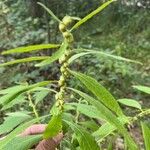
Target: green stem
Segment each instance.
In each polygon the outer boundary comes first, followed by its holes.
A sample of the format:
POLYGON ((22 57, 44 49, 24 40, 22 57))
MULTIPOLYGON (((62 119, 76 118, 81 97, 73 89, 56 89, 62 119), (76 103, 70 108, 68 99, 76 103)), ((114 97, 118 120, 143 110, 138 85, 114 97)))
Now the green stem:
POLYGON ((29 92, 28 93, 29 106, 32 107, 33 112, 35 116, 38 120, 39 124, 40 122, 39 115, 36 109, 36 107, 33 102, 31 96, 29 92))
POLYGON ((146 116, 150 114, 150 109, 147 109, 143 111, 135 116, 136 117, 131 118, 131 122, 134 122, 141 118, 144 118, 142 117, 146 116))

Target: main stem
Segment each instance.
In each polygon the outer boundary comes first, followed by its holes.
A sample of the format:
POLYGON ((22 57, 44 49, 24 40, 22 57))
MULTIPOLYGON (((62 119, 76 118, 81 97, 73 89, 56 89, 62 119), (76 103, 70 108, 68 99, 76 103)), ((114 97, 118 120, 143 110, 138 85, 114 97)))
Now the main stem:
POLYGON ((68 26, 72 21, 71 17, 68 16, 64 17, 62 21, 59 25, 59 28, 64 38, 64 43, 62 44, 67 43, 67 47, 64 53, 60 59, 59 58, 59 62, 61 66, 60 70, 61 74, 61 75, 58 82, 59 87, 59 91, 55 96, 56 101, 56 105, 59 109, 59 112, 62 112, 64 107, 64 102, 66 86, 66 81, 69 75, 68 70, 68 59, 70 58, 71 54, 73 40, 73 36, 67 29, 68 26))

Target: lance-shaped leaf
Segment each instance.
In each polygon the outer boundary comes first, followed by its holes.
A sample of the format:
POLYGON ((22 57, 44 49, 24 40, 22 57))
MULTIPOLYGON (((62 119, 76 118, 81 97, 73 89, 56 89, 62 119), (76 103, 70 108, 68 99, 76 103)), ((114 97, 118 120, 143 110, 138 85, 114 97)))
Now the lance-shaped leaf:
POLYGON ((69 72, 82 82, 86 87, 89 90, 95 95, 100 102, 101 102, 107 107, 113 111, 118 115, 123 115, 123 113, 118 103, 108 90, 104 89, 106 88, 104 87, 98 83, 95 79, 91 77, 81 73, 79 73, 69 70, 69 72))
POLYGON ((133 86, 133 88, 134 88, 145 93, 150 94, 150 87, 138 85, 139 86, 133 86))
POLYGON ((103 104, 92 97, 82 92, 75 89, 69 88, 78 94, 86 100, 91 104, 97 108, 97 110, 99 110, 102 115, 105 116, 105 120, 116 127, 118 131, 122 134, 127 142, 128 146, 130 150, 136 150, 137 148, 136 144, 135 143, 131 137, 130 136, 126 129, 125 129, 123 125, 115 115, 106 107, 103 104))
POLYGON ((57 114, 59 115, 53 115, 47 126, 43 136, 45 139, 51 138, 55 136, 59 133, 61 132, 62 128, 62 114, 57 114))
POLYGON ((34 65, 37 67, 39 67, 43 66, 48 65, 57 60, 63 55, 68 46, 68 45, 67 41, 64 41, 58 51, 55 52, 52 56, 38 64, 34 65))
POLYGON ((4 118, 4 120, 3 124, 0 125, 0 135, 6 133, 10 132, 12 130, 17 126, 23 122, 29 119, 31 119, 31 116, 26 113, 22 112, 16 112, 14 113, 9 115, 8 113, 9 116, 4 118))
POLYGON ((43 140, 42 139, 42 135, 40 134, 38 135, 31 135, 23 137, 20 136, 16 137, 6 144, 3 148, 3 150, 27 150, 31 148, 33 148, 31 147, 39 143, 39 141, 43 140))
POLYGON ((0 104, 5 105, 12 101, 13 100, 18 96, 23 93, 29 91, 27 90, 35 89, 33 88, 44 86, 49 84, 51 82, 49 81, 42 81, 44 82, 40 82, 32 85, 26 86, 25 86, 15 91, 9 93, 1 97, 0 98, 0 104))
POLYGON ((4 150, 2 149, 13 139, 25 130, 25 129, 34 124, 40 120, 44 119, 50 116, 48 115, 44 116, 41 116, 43 117, 33 119, 25 123, 20 125, 16 128, 10 133, 6 136, 5 137, 5 138, 0 140, 0 150, 4 150))
POLYGON ((80 57, 91 54, 94 54, 96 56, 102 56, 111 58, 116 60, 123 61, 131 63, 136 63, 142 65, 142 63, 141 62, 129 59, 119 56, 114 55, 104 52, 93 50, 82 49, 81 50, 86 52, 82 52, 74 55, 69 59, 69 63, 70 63, 79 58, 80 57))
POLYGON ((140 104, 137 100, 124 98, 125 99, 118 99, 117 101, 122 104, 127 106, 132 107, 139 109, 141 109, 141 105, 140 104))
POLYGON ((89 14, 79 21, 72 27, 71 31, 77 28, 87 21, 88 20, 92 18, 94 16, 100 12, 111 3, 115 1, 116 0, 109 0, 109 1, 105 3, 89 14))
POLYGON ((20 53, 25 53, 35 51, 46 49, 53 48, 57 48, 61 45, 55 44, 41 44, 39 45, 33 45, 24 47, 20 47, 13 49, 12 49, 2 52, 3 55, 9 54, 20 53))
POLYGON ((144 141, 146 150, 150 150, 150 128, 145 122, 141 122, 142 129, 144 141))
POLYGON ((61 22, 61 20, 48 8, 43 4, 39 2, 36 3, 38 4, 44 8, 56 21, 61 22))
POLYGON ((2 67, 10 65, 14 65, 15 64, 28 62, 37 61, 44 60, 50 58, 47 56, 42 56, 38 57, 31 57, 20 59, 15 60, 1 64, 0 63, 0 67, 2 67))
POLYGON ((66 120, 63 120, 64 122, 68 124, 75 133, 80 146, 80 149, 83 150, 100 150, 100 148, 96 142, 94 138, 95 137, 92 137, 90 133, 89 133, 84 129, 78 125, 74 123, 70 122, 66 120))

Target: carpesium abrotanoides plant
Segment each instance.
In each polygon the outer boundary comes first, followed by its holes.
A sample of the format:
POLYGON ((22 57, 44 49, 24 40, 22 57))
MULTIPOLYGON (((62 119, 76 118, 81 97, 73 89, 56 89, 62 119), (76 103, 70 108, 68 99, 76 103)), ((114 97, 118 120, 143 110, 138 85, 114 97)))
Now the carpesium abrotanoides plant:
MULTIPOLYGON (((4 119, 5 120, 1 126, 0 124, 0 135, 6 135, 5 138, 0 141, 0 150, 10 149, 21 150, 25 150, 29 149, 43 138, 47 139, 55 136, 62 131, 66 135, 60 145, 60 149, 70 149, 93 150, 103 149, 103 143, 109 135, 111 139, 113 139, 120 135, 124 138, 124 149, 137 150, 138 146, 130 135, 125 126, 127 124, 131 124, 143 117, 150 114, 150 109, 142 109, 140 104, 136 100, 128 99, 120 99, 117 101, 108 90, 107 90, 93 78, 84 74, 70 70, 71 63, 82 56, 94 54, 120 61, 125 61, 129 63, 142 63, 118 56, 95 50, 84 49, 80 48, 76 49, 73 46, 74 39, 73 35, 73 31, 93 17, 115 0, 110 0, 102 5, 82 19, 76 17, 66 16, 61 20, 54 15, 52 11, 47 8, 43 4, 39 3, 59 24, 59 29, 63 36, 63 40, 61 44, 47 44, 35 45, 8 50, 1 53, 4 55, 20 53, 24 53, 41 50, 54 48, 59 49, 51 55, 53 56, 38 56, 15 60, 1 64, 0 65, 2 67, 15 64, 36 61, 42 61, 34 66, 38 67, 42 67, 50 64, 57 60, 59 60, 61 74, 58 81, 45 81, 30 85, 26 83, 14 86, 0 91, 0 103, 2 107, 1 111, 9 110, 17 104, 23 104, 27 100, 29 105, 32 109, 32 112, 19 110, 15 112, 8 113, 4 119), (17 136, 31 125, 37 123, 47 123, 47 118, 51 118, 43 135, 35 135, 24 137, 17 136), (48 115, 42 117, 37 108, 37 104, 41 102, 49 93, 50 92, 55 94, 55 102, 48 115), (141 112, 134 117, 126 116, 123 112, 119 104, 121 104, 136 108, 141 112), (68 87, 67 81, 72 79, 73 76, 81 82, 83 86, 82 87, 88 91, 88 94, 74 88, 68 87), (50 84, 57 84, 57 90, 50 88, 50 84), (66 101, 67 94, 73 102, 66 101), (78 21, 72 26, 74 19, 78 21), (37 97, 34 101, 32 97, 37 97), (80 118, 80 114, 82 114, 83 118, 80 118)), ((150 136, 150 130, 148 126, 145 122, 141 122, 145 145, 148 150, 150 146, 147 138, 150 136)), ((140 86, 135 86, 135 88, 150 94, 150 90, 148 87, 140 86)), ((107 149, 110 149, 112 142, 109 142, 107 149)))

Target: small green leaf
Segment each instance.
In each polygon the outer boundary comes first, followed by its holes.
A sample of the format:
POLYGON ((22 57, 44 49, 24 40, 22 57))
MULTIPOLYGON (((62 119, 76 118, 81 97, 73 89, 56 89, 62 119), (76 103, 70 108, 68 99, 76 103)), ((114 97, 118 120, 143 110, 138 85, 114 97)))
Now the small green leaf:
MULTIPOLYGON (((132 138, 131 138, 129 134, 125 128, 123 124, 124 123, 121 123, 117 117, 104 105, 99 101, 98 101, 92 97, 82 92, 75 89, 70 88, 70 89, 78 94, 86 100, 91 104, 97 108, 97 110, 99 110, 102 115, 105 116, 105 120, 117 128, 117 129, 124 137, 127 142, 128 146, 130 149, 131 150, 136 150, 137 148, 136 144, 135 143, 132 138)), ((127 117, 122 117, 125 118, 127 117)))
POLYGON ((126 98, 122 99, 118 99, 117 101, 122 104, 128 106, 133 107, 139 109, 141 109, 141 106, 139 102, 133 99, 129 99, 126 98))
POLYGON ((44 8, 56 21, 61 22, 61 20, 48 8, 43 4, 39 2, 36 3, 38 4, 44 8))
POLYGON ((38 64, 34 65, 37 67, 39 67, 43 66, 48 65, 60 58, 64 53, 68 46, 68 43, 65 41, 64 41, 58 51, 55 52, 52 56, 38 64))
POLYGON ((150 87, 138 85, 139 86, 133 86, 133 88, 134 88, 145 93, 150 94, 150 87))
POLYGON ((16 137, 6 144, 3 148, 3 150, 27 150, 31 148, 38 143, 42 140, 42 136, 41 134, 39 135, 32 135, 23 137, 19 137, 21 136, 16 137))
POLYGON ((79 21, 72 27, 71 31, 78 28, 80 26, 88 20, 92 18, 94 16, 100 12, 111 3, 115 1, 116 0, 108 0, 110 1, 106 2, 95 10, 89 14, 79 21))
POLYGON ((141 62, 129 59, 119 56, 114 55, 104 52, 94 50, 82 49, 78 49, 76 50, 84 51, 86 52, 82 52, 74 55, 69 59, 69 63, 70 63, 79 58, 80 57, 91 54, 93 54, 97 56, 97 55, 111 58, 116 60, 128 62, 133 63, 141 64, 142 66, 142 63, 141 62))
POLYGON ((141 123, 142 129, 144 141, 146 150, 150 150, 150 128, 146 123, 142 122, 141 123))
POLYGON ((110 92, 105 89, 105 87, 104 87, 98 83, 95 79, 89 76, 85 75, 81 73, 79 73, 69 70, 69 72, 82 82, 86 87, 89 90, 96 96, 98 100, 104 104, 105 106, 109 108, 113 111, 118 115, 123 115, 123 113, 118 103, 115 99, 111 94, 110 92))
POLYGON ((53 115, 50 121, 49 122, 47 127, 45 131, 43 136, 45 140, 46 139, 51 138, 55 136, 60 132, 61 132, 62 128, 62 114, 57 114, 59 115, 53 115))
MULTIPOLYGON (((98 130, 93 133, 93 136, 97 137, 98 142, 100 142, 101 141, 109 135, 113 133, 113 131, 117 130, 117 128, 115 126, 108 122, 107 122, 103 124, 98 130)), ((127 119, 122 117, 118 117, 118 120, 123 124, 129 123, 128 122, 128 120, 127 119)))
POLYGON ((74 123, 70 122, 66 120, 63 120, 64 122, 68 124, 75 133, 80 146, 80 149, 83 150, 100 150, 100 148, 96 142, 94 138, 95 137, 92 137, 90 133, 89 133, 81 127, 78 125, 74 123))
POLYGON ((33 97, 35 98, 35 103, 36 105, 40 102, 48 95, 50 91, 46 90, 41 90, 43 91, 36 92, 33 97))
POLYGON ((14 105, 19 104, 26 102, 26 100, 25 102, 26 96, 24 94, 20 94, 22 95, 18 95, 16 98, 15 97, 13 101, 9 102, 9 103, 4 105, 1 110, 2 111, 13 107, 14 105))
POLYGON ((57 48, 61 45, 55 44, 41 44, 39 45, 33 45, 24 47, 20 47, 18 48, 12 49, 2 52, 2 55, 10 54, 19 53, 24 53, 34 51, 46 49, 53 48, 57 48))
POLYGON ((6 133, 10 132, 12 130, 17 126, 23 122, 29 119, 31 119, 31 116, 22 112, 17 112, 13 113, 13 115, 9 115, 8 117, 4 118, 6 120, 3 122, 4 123, 0 125, 0 135, 6 133))
POLYGON ((0 63, 0 67, 11 65, 17 64, 20 63, 30 62, 35 61, 44 60, 50 58, 47 56, 41 56, 39 57, 31 57, 20 59, 15 60, 1 64, 0 63))
POLYGON ((85 115, 91 118, 92 118, 101 119, 99 118, 104 119, 104 117, 97 109, 96 107, 95 109, 95 107, 91 105, 83 104, 74 103, 74 104, 77 108, 77 111, 81 112, 80 113, 85 115))

